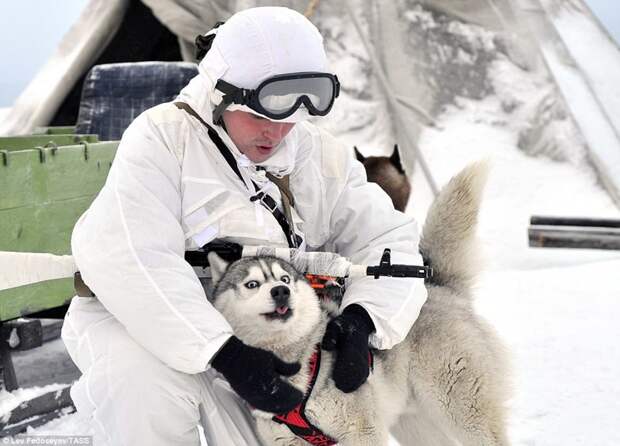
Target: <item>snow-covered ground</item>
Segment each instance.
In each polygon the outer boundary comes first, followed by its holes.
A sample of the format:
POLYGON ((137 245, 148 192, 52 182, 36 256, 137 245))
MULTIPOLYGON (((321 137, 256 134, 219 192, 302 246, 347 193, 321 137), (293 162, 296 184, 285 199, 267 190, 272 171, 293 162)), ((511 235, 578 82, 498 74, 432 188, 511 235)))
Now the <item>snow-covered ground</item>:
MULTIPOLYGON (((620 347, 617 342, 619 331, 616 321, 620 318, 620 252, 584 250, 527 248, 527 227, 529 217, 533 214, 620 218, 619 213, 587 168, 527 156, 516 148, 513 131, 497 122, 504 119, 492 97, 482 102, 464 101, 460 110, 455 108, 442 115, 443 132, 428 130, 423 137, 422 147, 438 180, 443 183, 469 161, 489 157, 493 164, 482 210, 479 235, 486 255, 486 268, 481 273, 477 291, 479 312, 495 325, 511 352, 514 371, 514 397, 511 403, 511 437, 514 445, 527 446, 585 445, 610 446, 620 444, 620 431, 616 428, 620 409, 620 347)), ((425 189, 421 181, 413 180, 417 189, 425 189)), ((411 211, 423 213, 415 207, 415 194, 411 211)))
MULTIPOLYGON (((607 251, 528 248, 527 227, 531 215, 546 215, 620 218, 620 213, 596 179, 585 158, 578 154, 579 140, 565 140, 566 161, 558 162, 545 157, 531 157, 517 147, 518 110, 508 114, 500 107, 508 85, 517 85, 526 81, 500 62, 493 68, 497 94, 480 101, 461 100, 442 115, 440 130, 428 129, 422 136, 421 147, 438 182, 442 184, 469 162, 482 158, 491 159, 492 167, 481 213, 479 233, 487 264, 481 273, 477 291, 477 310, 494 324, 511 352, 514 372, 514 397, 511 402, 511 438, 514 445, 527 446, 586 445, 609 446, 620 444, 620 432, 617 427, 620 404, 620 347, 617 342, 620 332, 616 322, 620 317, 620 251, 607 251)), ((422 220, 429 194, 420 174, 414 177, 414 195, 409 209, 422 220)), ((525 104, 536 97, 536 88, 518 93, 525 104)))

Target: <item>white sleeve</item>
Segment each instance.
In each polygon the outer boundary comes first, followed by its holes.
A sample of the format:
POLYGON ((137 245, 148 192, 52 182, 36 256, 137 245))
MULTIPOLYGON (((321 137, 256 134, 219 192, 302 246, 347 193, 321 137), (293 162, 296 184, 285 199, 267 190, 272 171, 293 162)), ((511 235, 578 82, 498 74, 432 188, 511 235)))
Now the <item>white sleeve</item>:
MULTIPOLYGON (((367 182, 364 167, 353 157, 353 152, 328 135, 323 134, 321 139, 323 146, 323 165, 329 157, 342 173, 338 179, 329 179, 326 183, 328 190, 326 196, 331 198, 330 237, 324 248, 348 257, 355 264, 378 265, 384 249, 390 247, 392 264, 422 265, 423 260, 418 250, 419 234, 417 223, 412 217, 395 210, 389 197, 377 184, 367 182)), ((423 279, 415 278, 392 278, 382 277, 378 279, 368 277, 348 281, 342 308, 352 304, 359 304, 367 310, 375 325, 376 331, 370 338, 370 344, 379 349, 388 349, 403 340, 418 316, 427 294, 423 279)))
POLYGON ((148 112, 138 117, 124 133, 106 183, 91 206, 77 223, 72 236, 72 249, 75 260, 85 282, 114 317, 118 319, 136 341, 172 368, 187 373, 203 372, 212 357, 232 334, 232 329, 223 317, 207 300, 203 289, 192 268, 184 259, 185 239, 181 224, 181 168, 178 160, 172 152, 173 144, 183 144, 183 129, 178 122, 155 125, 148 117, 148 112))

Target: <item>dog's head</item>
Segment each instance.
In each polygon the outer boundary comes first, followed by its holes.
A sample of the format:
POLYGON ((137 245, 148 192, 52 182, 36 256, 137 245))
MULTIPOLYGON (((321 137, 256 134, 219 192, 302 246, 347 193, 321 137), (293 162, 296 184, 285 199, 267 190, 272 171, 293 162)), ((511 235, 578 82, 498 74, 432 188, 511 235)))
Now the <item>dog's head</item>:
POLYGON ((214 284, 214 306, 231 324, 236 336, 248 344, 264 348, 274 345, 287 345, 298 341, 312 332, 321 320, 321 308, 315 292, 302 275, 289 263, 274 257, 246 257, 229 264, 214 253, 210 253, 208 257, 214 284))
POLYGON ((381 156, 377 157, 373 156, 366 157, 360 153, 356 147, 354 147, 356 158, 363 164, 367 174, 368 181, 378 184, 388 195, 392 200, 395 209, 404 212, 408 202, 411 191, 411 187, 409 179, 403 167, 400 157, 398 146, 395 145, 392 155, 388 157, 381 156))

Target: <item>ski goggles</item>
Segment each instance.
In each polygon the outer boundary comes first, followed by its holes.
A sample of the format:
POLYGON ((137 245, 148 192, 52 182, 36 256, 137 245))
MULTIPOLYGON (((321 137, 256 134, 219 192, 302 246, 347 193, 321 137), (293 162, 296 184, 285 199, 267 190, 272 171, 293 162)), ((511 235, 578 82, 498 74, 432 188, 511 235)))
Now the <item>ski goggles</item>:
POLYGON ((330 111, 335 99, 339 94, 340 85, 337 76, 328 73, 312 72, 301 72, 274 76, 265 80, 255 90, 239 88, 221 79, 217 81, 215 88, 224 93, 222 101, 215 109, 213 115, 213 122, 218 123, 224 110, 231 104, 244 105, 262 115, 274 120, 281 120, 291 116, 303 105, 310 115, 324 116, 330 111))

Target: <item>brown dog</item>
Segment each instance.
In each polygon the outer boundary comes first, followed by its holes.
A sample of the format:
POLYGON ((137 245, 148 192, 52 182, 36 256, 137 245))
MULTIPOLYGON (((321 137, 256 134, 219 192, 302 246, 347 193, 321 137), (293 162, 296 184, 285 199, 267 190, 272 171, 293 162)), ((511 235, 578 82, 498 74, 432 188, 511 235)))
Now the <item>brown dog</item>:
POLYGON ((367 175, 368 181, 377 183, 388 195, 392 200, 395 209, 404 212, 410 196, 411 190, 410 182, 402 166, 399 153, 398 145, 395 145, 391 157, 373 157, 375 156, 364 157, 355 146, 354 148, 357 159, 364 165, 367 175))

